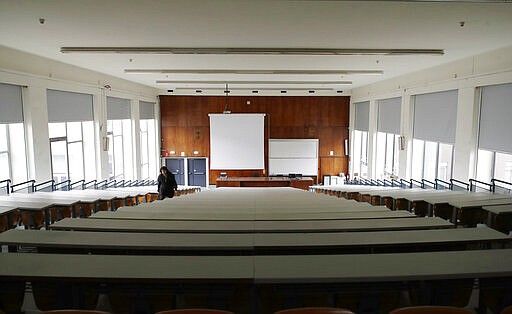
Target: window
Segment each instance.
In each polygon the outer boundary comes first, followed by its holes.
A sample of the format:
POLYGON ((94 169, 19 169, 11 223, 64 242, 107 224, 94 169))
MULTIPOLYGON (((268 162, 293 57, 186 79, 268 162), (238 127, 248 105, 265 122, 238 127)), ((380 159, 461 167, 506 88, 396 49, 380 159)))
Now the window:
POLYGON ((87 181, 96 179, 93 121, 85 121, 83 122, 71 122, 49 123, 49 131, 52 167, 52 176, 56 183, 58 183, 69 179, 74 182, 84 179, 87 181))
POLYGON ((23 182, 27 180, 27 171, 25 142, 25 135, 23 122, 22 101, 22 90, 21 86, 0 83, 0 180, 10 179, 14 184, 23 182))
POLYGON ((413 139, 412 174, 412 178, 418 180, 425 179, 433 182, 436 179, 447 181, 452 178, 452 169, 453 145, 449 144, 413 139))
POLYGON ((512 182, 512 153, 507 153, 495 152, 486 150, 478 149, 477 174, 477 180, 485 182, 491 182, 492 178, 508 182, 512 182))
POLYGON ((109 176, 117 180, 129 180, 133 179, 133 164, 131 138, 131 120, 127 119, 122 120, 107 120, 107 134, 109 138, 109 148, 108 152, 109 158, 109 176))
POLYGON ((96 179, 96 172, 94 136, 93 112, 92 105, 92 95, 62 91, 52 90, 47 90, 48 115, 49 125, 49 132, 52 166, 52 176, 56 183, 68 180, 75 182, 80 180, 84 180, 88 181, 96 179))
POLYGON ((354 176, 365 178, 369 177, 368 176, 368 157, 367 153, 368 139, 368 132, 355 130, 354 137, 354 161, 353 170, 354 176))
POLYGON ((152 178, 158 172, 156 159, 157 157, 156 151, 155 136, 155 119, 145 119, 140 121, 140 129, 141 151, 141 175, 142 179, 152 178))
POLYGON ((377 177, 382 179, 386 179, 392 176, 397 176, 398 172, 399 148, 398 141, 400 135, 381 132, 377 132, 376 171, 377 177))

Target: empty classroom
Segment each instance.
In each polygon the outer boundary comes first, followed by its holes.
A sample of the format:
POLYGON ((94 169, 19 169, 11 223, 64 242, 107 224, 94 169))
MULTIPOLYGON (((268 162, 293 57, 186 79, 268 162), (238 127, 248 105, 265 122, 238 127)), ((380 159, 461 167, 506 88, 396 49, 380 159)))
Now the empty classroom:
POLYGON ((512 2, 508 0, 478 1, 383 0, 363 1, 274 0, 256 1, 214 0, 0 1, 0 313, 79 313, 154 314, 305 314, 432 313, 502 314, 512 307, 512 91, 512 2))

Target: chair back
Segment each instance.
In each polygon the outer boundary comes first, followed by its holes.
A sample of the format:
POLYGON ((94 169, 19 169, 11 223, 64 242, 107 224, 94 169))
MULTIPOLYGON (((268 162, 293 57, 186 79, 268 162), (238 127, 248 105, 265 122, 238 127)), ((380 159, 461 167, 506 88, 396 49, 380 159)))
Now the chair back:
POLYGON ((472 314, 472 311, 464 308, 447 306, 414 306, 412 307, 407 307, 396 309, 390 312, 390 314, 472 314))
POLYGON ((501 314, 512 314, 512 305, 505 307, 501 312, 501 314))
POLYGON ((156 314, 233 314, 235 313, 229 311, 212 309, 200 308, 195 308, 191 309, 182 309, 166 310, 155 313, 156 314))
POLYGON ((276 312, 273 314, 355 314, 351 311, 346 309, 341 308, 319 307, 305 307, 301 308, 297 308, 282 310, 276 312))

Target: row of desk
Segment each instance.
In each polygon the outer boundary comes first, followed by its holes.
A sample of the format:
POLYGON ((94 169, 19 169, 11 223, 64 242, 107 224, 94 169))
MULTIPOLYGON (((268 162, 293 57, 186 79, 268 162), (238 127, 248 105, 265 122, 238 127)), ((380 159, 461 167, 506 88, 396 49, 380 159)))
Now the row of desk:
MULTIPOLYGON (((21 222, 25 227, 38 229, 42 227, 48 227, 51 223, 66 217, 89 217, 93 212, 102 211, 114 210, 122 206, 131 206, 142 203, 154 201, 158 196, 157 190, 156 186, 146 186, 144 187, 113 188, 106 190, 78 190, 46 192, 22 193, 15 193, 5 196, 0 196, 0 232, 9 229, 14 228, 21 222)), ((178 194, 188 194, 195 191, 196 187, 181 187, 178 194)))
POLYGON ((419 217, 403 210, 392 211, 387 208, 288 188, 220 188, 215 190, 133 206, 123 206, 114 211, 98 212, 85 219, 65 218, 49 226, 49 230, 11 230, 0 234, 0 243, 13 249, 0 255, 0 276, 2 295, 15 296, 21 285, 30 282, 39 308, 62 306, 88 308, 95 307, 98 294, 107 293, 115 313, 152 313, 162 309, 196 305, 229 309, 239 313, 269 313, 281 308, 309 305, 347 306, 357 312, 385 313, 396 305, 395 297, 403 291, 408 291, 414 304, 456 303, 458 298, 466 300, 476 281, 480 289, 483 311, 495 300, 501 306, 511 291, 512 261, 511 238, 490 228, 455 228, 452 223, 437 217, 419 217), (43 291, 58 291, 62 298, 53 297, 51 302, 40 298, 43 291), (37 255, 11 252, 21 248, 33 248, 37 255))
POLYGON ((382 204, 392 209, 406 209, 414 211, 419 216, 438 216, 456 223, 461 223, 468 226, 474 226, 479 223, 488 223, 489 226, 506 233, 512 231, 512 195, 486 192, 477 192, 442 190, 422 189, 418 188, 410 189, 357 186, 345 185, 347 186, 326 186, 310 187, 313 191, 361 201, 367 201, 373 204, 382 204))

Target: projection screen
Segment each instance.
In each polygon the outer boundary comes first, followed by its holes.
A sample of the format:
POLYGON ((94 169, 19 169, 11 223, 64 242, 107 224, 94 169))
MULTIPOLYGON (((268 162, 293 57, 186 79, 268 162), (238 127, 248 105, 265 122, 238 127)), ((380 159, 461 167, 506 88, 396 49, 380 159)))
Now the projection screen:
POLYGON ((210 120, 210 169, 215 170, 239 170, 264 169, 264 118, 265 114, 209 114, 210 120))

